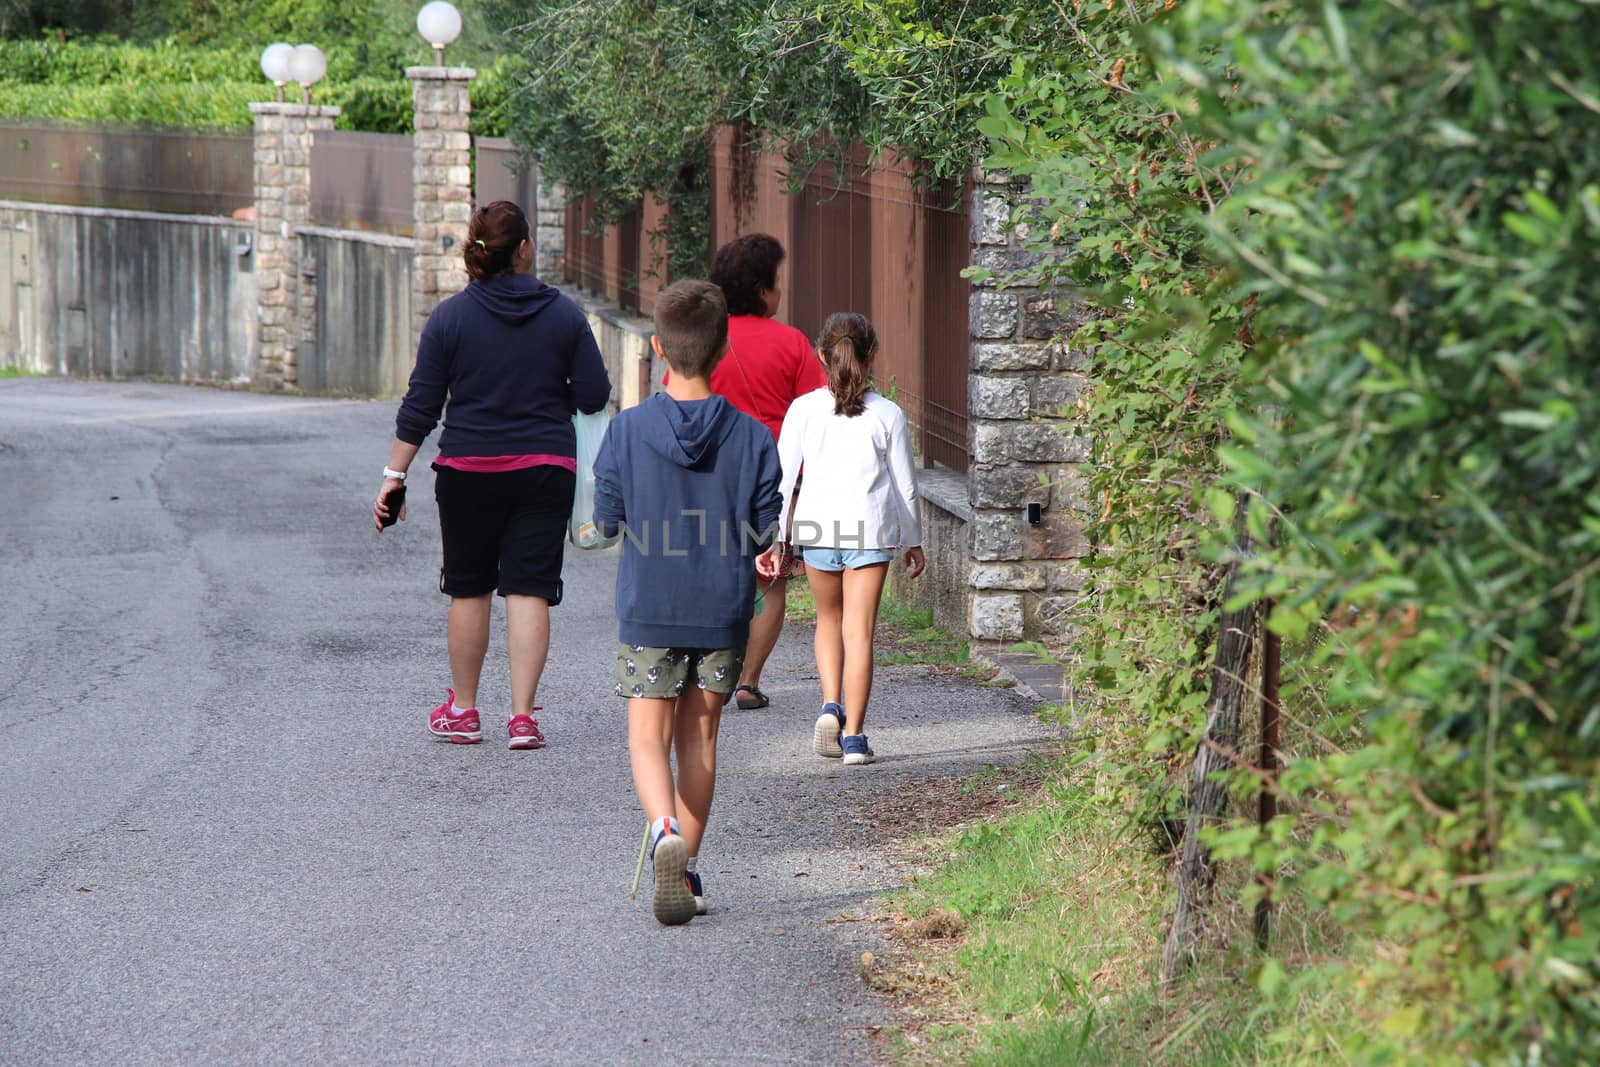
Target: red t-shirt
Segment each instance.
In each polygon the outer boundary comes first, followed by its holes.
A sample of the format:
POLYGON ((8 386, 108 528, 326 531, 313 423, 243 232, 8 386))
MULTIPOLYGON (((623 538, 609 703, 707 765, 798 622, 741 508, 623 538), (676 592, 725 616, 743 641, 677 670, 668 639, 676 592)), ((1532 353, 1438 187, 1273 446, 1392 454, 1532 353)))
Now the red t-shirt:
POLYGON ((777 439, 790 404, 798 397, 828 384, 825 369, 805 335, 799 330, 774 319, 755 315, 737 315, 729 318, 729 351, 714 370, 710 382, 712 390, 727 399, 735 408, 763 422, 777 439))

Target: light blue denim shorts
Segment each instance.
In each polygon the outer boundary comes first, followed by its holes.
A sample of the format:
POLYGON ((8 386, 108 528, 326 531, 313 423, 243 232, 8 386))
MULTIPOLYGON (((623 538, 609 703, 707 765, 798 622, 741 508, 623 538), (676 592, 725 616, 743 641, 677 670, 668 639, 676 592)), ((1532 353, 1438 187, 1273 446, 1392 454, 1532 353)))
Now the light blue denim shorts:
POLYGON ((847 568, 854 569, 892 562, 895 554, 892 550, 878 549, 852 550, 833 547, 809 546, 802 549, 802 559, 805 565, 824 571, 837 573, 847 568))

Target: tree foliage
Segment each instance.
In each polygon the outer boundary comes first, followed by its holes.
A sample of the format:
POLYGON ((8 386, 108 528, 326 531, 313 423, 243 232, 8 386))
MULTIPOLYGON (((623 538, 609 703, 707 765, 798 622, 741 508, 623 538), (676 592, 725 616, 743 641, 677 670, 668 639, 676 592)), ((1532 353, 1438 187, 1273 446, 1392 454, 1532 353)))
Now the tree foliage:
MULTIPOLYGON (((738 124, 762 144, 787 153, 797 175, 821 159, 842 159, 841 148, 855 141, 907 156, 930 178, 959 178, 973 162, 981 139, 970 119, 975 100, 1008 70, 1006 34, 1044 40, 1050 15, 1003 0, 981 0, 977 4, 782 0, 616 0, 598 5, 578 0, 487 0, 486 18, 518 48, 528 73, 513 96, 513 136, 538 152, 544 171, 595 199, 603 219, 616 219, 649 192, 667 201, 683 237, 705 233, 704 185, 708 142, 718 126, 738 124), (914 34, 915 42, 889 52, 879 48, 888 33, 914 34)), ((669 239, 678 273, 704 269, 704 248, 669 239)))
POLYGON ((1301 753, 1283 783, 1306 797, 1298 839, 1235 834, 1231 846, 1274 871, 1281 862, 1342 921, 1400 946, 1400 955, 1360 961, 1352 977, 1384 1011, 1376 1031, 1347 1039, 1363 1056, 1576 1063, 1600 1058, 1600 641, 1600 360, 1600 285, 1592 266, 1600 255, 1600 7, 1577 0, 1535 0, 1517 5, 1405 0, 1347 2, 1189 0, 1155 39, 1156 54, 1181 74, 1213 159, 1250 167, 1250 178, 1217 213, 1212 250, 1240 276, 1236 294, 1257 304, 1251 399, 1231 419, 1239 444, 1226 454, 1235 484, 1252 491, 1257 522, 1276 515, 1284 536, 1256 561, 1255 595, 1276 597, 1272 626, 1290 637, 1316 636, 1310 675, 1331 710, 1322 734, 1334 747, 1301 753), (1216 52, 1209 68, 1190 58, 1216 52))
POLYGON ((1580 0, 1535 0, 1513 7, 1462 0, 1153 0, 1052 5, 1040 29, 1021 4, 1011 14, 952 5, 866 4, 849 29, 828 34, 860 82, 877 130, 904 132, 889 115, 970 116, 990 141, 990 160, 1030 185, 1028 224, 1048 283, 1069 282, 1101 311, 1074 339, 1094 346, 1098 577, 1085 660, 1108 703, 1134 709, 1146 758, 1114 773, 1134 810, 1158 817, 1170 806, 1168 766, 1203 727, 1203 664, 1220 602, 1215 565, 1230 558, 1236 516, 1257 545, 1243 597, 1268 599, 1291 652, 1289 764, 1274 782, 1289 814, 1263 834, 1242 820, 1209 835, 1216 847, 1342 926, 1349 958, 1322 967, 1272 961, 1257 972, 1269 1003, 1332 985, 1357 1013, 1355 1030, 1286 1027, 1280 1052, 1315 1057, 1336 1049, 1365 1062, 1590 1062, 1600 1057, 1600 842, 1594 822, 1600 791, 1600 361, 1595 360, 1600 206, 1600 6, 1580 0))

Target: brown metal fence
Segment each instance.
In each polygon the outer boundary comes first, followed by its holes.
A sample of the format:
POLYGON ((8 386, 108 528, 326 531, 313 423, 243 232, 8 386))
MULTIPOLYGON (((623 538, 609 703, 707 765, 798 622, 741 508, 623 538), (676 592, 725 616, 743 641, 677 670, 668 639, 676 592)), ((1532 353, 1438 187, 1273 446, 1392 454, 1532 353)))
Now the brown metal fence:
MULTIPOLYGON (((788 193, 782 158, 749 150, 735 130, 723 130, 711 150, 711 249, 746 232, 766 232, 780 239, 788 253, 781 281, 784 298, 779 317, 814 337, 832 311, 854 310, 871 317, 881 340, 877 382, 906 412, 925 463, 964 471, 968 464, 967 437, 970 284, 960 274, 968 264, 970 234, 964 190, 919 188, 907 164, 872 161, 862 148, 852 152, 842 173, 827 165, 809 175, 800 189, 788 193)), ((573 201, 567 212, 567 276, 582 287, 647 315, 666 274, 659 237, 665 212, 652 201, 600 234, 588 201, 573 201)))
POLYGON ((252 136, 160 129, 126 129, 55 126, 37 121, 0 120, 0 199, 131 210, 227 216, 254 203, 252 136))
POLYGON ((508 139, 475 137, 474 203, 477 207, 501 200, 508 200, 520 206, 531 220, 537 214, 537 172, 532 165, 525 165, 522 157, 508 139))
POLYGON ((411 136, 333 130, 315 132, 311 156, 311 223, 318 227, 375 231, 408 236, 414 229, 412 189, 413 144, 411 136))
POLYGON ((586 199, 572 199, 567 204, 564 261, 564 276, 584 289, 642 315, 650 315, 656 295, 667 282, 666 249, 663 238, 666 216, 665 207, 648 195, 642 203, 613 225, 600 228, 592 202, 586 199))

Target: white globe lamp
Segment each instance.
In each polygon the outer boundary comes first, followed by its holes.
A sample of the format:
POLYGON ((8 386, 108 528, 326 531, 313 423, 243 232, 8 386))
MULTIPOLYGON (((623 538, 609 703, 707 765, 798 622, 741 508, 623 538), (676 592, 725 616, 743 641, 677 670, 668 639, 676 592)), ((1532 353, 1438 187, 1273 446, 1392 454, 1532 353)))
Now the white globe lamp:
POLYGON ((277 87, 277 101, 282 102, 284 98, 284 86, 291 80, 290 67, 290 59, 294 50, 292 45, 280 42, 271 44, 264 49, 261 56, 260 64, 263 74, 277 87))
POLYGON ((311 87, 322 79, 326 72, 327 62, 324 53, 315 45, 303 44, 292 48, 288 62, 290 78, 302 86, 304 103, 309 104, 311 87))
POLYGON ((417 17, 417 28, 422 37, 432 45, 436 53, 437 66, 444 66, 444 51, 446 46, 456 40, 461 31, 462 23, 459 11, 451 4, 442 0, 435 0, 421 7, 417 17))

